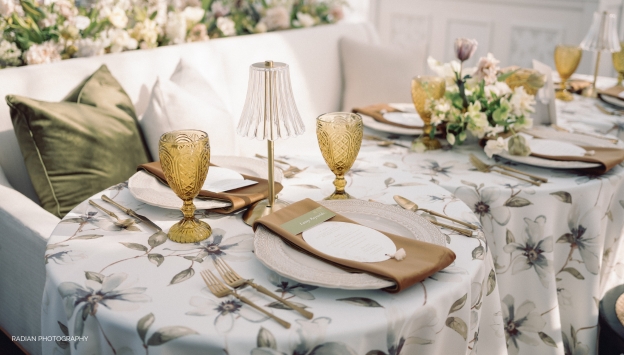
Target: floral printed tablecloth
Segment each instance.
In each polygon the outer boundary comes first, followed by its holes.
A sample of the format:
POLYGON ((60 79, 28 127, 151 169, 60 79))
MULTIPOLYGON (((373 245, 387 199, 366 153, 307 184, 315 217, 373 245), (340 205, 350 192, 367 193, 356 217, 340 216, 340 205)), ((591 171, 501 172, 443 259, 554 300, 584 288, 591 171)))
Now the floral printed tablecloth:
MULTIPOLYGON (((603 175, 585 174, 577 171, 542 169, 514 163, 501 159, 488 159, 477 145, 468 145, 448 151, 436 151, 417 154, 400 147, 388 148, 382 158, 384 164, 411 172, 414 181, 428 181, 443 187, 470 207, 481 223, 493 256, 500 294, 505 335, 509 354, 542 354, 579 355, 596 354, 597 343, 598 304, 605 292, 624 282, 624 252, 620 238, 624 222, 624 170, 620 165, 603 175), (500 162, 546 178, 550 181, 538 187, 495 173, 482 173, 471 167, 468 157, 471 152, 488 163, 500 162)), ((557 102, 558 125, 581 132, 605 134, 624 138, 624 118, 619 113, 609 115, 602 112, 596 107, 597 100, 575 96, 575 100, 568 103, 557 102)))
MULTIPOLYGON (((456 261, 449 267, 399 294, 390 294, 383 291, 354 291, 320 288, 288 280, 268 270, 254 256, 252 249, 253 232, 242 222, 240 214, 225 216, 198 210, 197 215, 211 224, 214 236, 198 244, 185 245, 174 243, 141 225, 127 228, 116 227, 108 216, 83 203, 66 216, 54 231, 45 256, 47 276, 42 309, 42 334, 48 336, 83 336, 82 341, 43 342, 44 354, 199 354, 306 355, 506 354, 505 329, 514 343, 530 341, 543 347, 562 349, 561 334, 549 321, 557 313, 555 300, 545 303, 536 295, 544 293, 540 288, 532 295, 525 292, 505 293, 501 304, 492 254, 493 247, 501 247, 501 242, 488 244, 484 236, 469 238, 444 229, 448 245, 457 255, 456 261), (304 305, 315 314, 311 321, 252 291, 244 290, 245 295, 292 324, 291 329, 286 329, 232 297, 218 299, 209 293, 198 272, 206 268, 214 269, 212 259, 222 257, 239 273, 291 300, 304 305)), ((420 167, 436 155, 406 155, 404 151, 368 145, 363 147, 358 160, 348 176, 348 192, 360 198, 394 205, 393 195, 400 194, 427 208, 475 223, 480 221, 471 209, 448 191, 428 180, 451 175, 455 164, 438 171, 420 167)), ((294 202, 306 197, 319 200, 331 193, 333 176, 319 156, 284 157, 305 171, 285 181, 280 198, 294 202)), ((182 215, 178 211, 162 209, 143 204, 133 198, 124 183, 103 192, 118 202, 147 216, 167 230, 182 215)), ((488 194, 485 187, 466 185, 466 194, 479 194, 495 204, 489 214, 480 215, 482 221, 499 220, 499 199, 511 192, 518 204, 530 190, 514 185, 495 187, 500 192, 488 194)), ((518 250, 529 240, 542 240, 541 227, 553 224, 536 216, 526 222, 532 234, 526 237, 521 230, 514 230, 518 250)), ((517 278, 518 291, 533 275, 527 270, 517 278)), ((547 252, 540 260, 541 265, 550 265, 552 258, 547 252)), ((578 268, 583 276, 587 273, 576 264, 568 266, 578 268)), ((585 342, 582 331, 578 338, 585 342)))

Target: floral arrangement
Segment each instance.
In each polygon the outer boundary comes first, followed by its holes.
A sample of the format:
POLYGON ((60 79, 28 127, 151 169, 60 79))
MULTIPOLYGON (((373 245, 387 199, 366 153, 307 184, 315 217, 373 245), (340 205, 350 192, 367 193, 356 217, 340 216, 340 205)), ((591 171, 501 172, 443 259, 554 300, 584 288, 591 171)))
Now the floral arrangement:
POLYGON ((476 68, 465 68, 463 63, 475 53, 478 44, 475 39, 458 38, 455 42, 455 51, 458 60, 443 64, 429 56, 428 63, 431 69, 438 75, 445 78, 447 82, 447 90, 444 98, 429 103, 432 114, 431 121, 434 126, 446 122, 446 138, 451 145, 461 144, 466 140, 468 132, 479 138, 497 138, 487 142, 486 153, 491 156, 504 150, 509 150, 511 154, 528 155, 530 151, 523 137, 516 134, 519 129, 532 127, 530 114, 534 112, 534 95, 544 84, 544 77, 536 70, 513 67, 504 69, 499 68, 499 62, 491 53, 479 60, 476 68), (508 144, 501 136, 513 135, 508 144))
POLYGON ((150 48, 167 45, 209 40, 210 38, 223 37, 312 26, 337 22, 343 18, 344 0, 76 0, 76 4, 68 0, 0 0, 0 68, 46 63, 77 57, 87 57, 130 50, 150 48))

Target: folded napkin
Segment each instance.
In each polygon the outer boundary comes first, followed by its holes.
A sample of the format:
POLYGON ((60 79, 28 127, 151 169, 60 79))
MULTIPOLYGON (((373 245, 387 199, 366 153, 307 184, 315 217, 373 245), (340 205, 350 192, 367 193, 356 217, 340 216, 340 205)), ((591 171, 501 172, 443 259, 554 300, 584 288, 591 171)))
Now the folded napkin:
MULTIPOLYGON (((238 210, 268 197, 268 181, 260 178, 242 174, 245 179, 259 182, 253 185, 227 191, 220 193, 216 193, 204 190, 199 191, 199 195, 205 197, 230 202, 233 206, 217 209, 211 209, 212 212, 227 214, 238 210)), ((160 162, 151 162, 153 163, 142 164, 138 166, 137 170, 143 170, 159 179, 163 183, 167 184, 160 162)), ((275 182, 275 194, 279 193, 283 188, 282 184, 275 182)), ((217 166, 212 163, 211 166, 217 166)))
MULTIPOLYGON (((390 259, 385 261, 372 263, 360 262, 333 257, 323 253, 313 248, 303 239, 302 234, 293 235, 280 226, 284 223, 320 207, 319 204, 309 199, 304 199, 257 220, 253 226, 254 231, 260 224, 269 229, 281 237, 287 243, 297 249, 343 269, 353 272, 363 272, 395 282, 395 286, 384 289, 393 293, 399 292, 425 279, 429 276, 445 268, 455 260, 455 253, 448 248, 425 242, 415 240, 380 231, 391 239, 395 243, 397 250, 403 248, 406 252, 406 257, 402 260, 390 259)), ((328 221, 357 223, 343 216, 337 214, 328 221)))
POLYGON ((530 155, 550 160, 569 161, 576 161, 601 164, 601 166, 596 168, 582 169, 585 171, 598 174, 604 174, 617 165, 624 161, 624 150, 616 148, 597 147, 589 146, 580 146, 587 151, 594 151, 594 155, 578 156, 551 156, 533 153, 530 155))
POLYGON ((576 94, 581 94, 584 89, 592 85, 592 83, 588 81, 579 79, 572 79, 567 81, 567 86, 569 91, 576 94))
POLYGON ((389 121, 384 118, 383 114, 387 112, 400 112, 400 111, 386 104, 378 104, 376 105, 372 105, 361 108, 354 108, 353 111, 355 113, 360 113, 371 117, 378 122, 399 127, 410 129, 424 128, 421 126, 406 125, 389 121))

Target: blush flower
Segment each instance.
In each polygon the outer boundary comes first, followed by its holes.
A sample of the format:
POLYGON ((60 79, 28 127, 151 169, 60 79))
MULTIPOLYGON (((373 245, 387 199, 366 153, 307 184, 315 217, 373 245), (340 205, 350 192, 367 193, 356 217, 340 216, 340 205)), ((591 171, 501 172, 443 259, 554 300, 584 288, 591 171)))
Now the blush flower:
POLYGON ((499 154, 503 152, 508 150, 507 142, 501 137, 499 137, 495 140, 492 139, 487 141, 484 151, 489 158, 492 158, 493 155, 499 154))
POLYGON ((501 68, 497 65, 501 62, 495 58, 491 53, 488 53, 486 57, 482 57, 479 61, 475 72, 473 77, 479 80, 484 80, 486 85, 494 85, 497 81, 497 75, 501 68))
POLYGON ((265 23, 268 31, 270 31, 290 28, 290 15, 288 10, 283 6, 278 5, 271 8, 266 11, 266 16, 260 21, 265 23))
POLYGON ((61 59, 58 45, 52 41, 48 41, 40 44, 32 44, 28 50, 24 54, 24 60, 28 65, 50 63, 62 60, 61 59))

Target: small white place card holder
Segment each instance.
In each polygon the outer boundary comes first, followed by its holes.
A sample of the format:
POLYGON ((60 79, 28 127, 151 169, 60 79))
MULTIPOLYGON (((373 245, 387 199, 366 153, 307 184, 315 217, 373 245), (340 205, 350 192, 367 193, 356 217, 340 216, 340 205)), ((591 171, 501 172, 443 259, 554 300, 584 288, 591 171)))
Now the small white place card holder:
POLYGON ((533 115, 533 122, 534 126, 543 125, 557 125, 557 118, 554 82, 552 76, 552 68, 547 65, 536 60, 533 60, 533 68, 541 73, 545 76, 545 84, 537 93, 535 99, 536 100, 535 111, 533 115))

